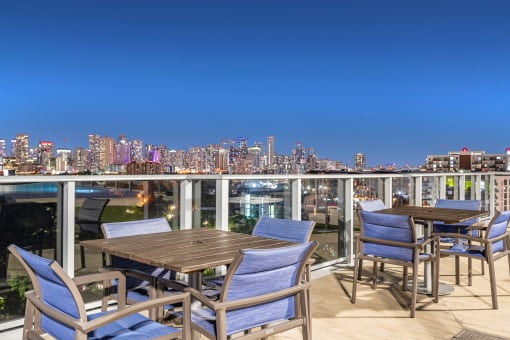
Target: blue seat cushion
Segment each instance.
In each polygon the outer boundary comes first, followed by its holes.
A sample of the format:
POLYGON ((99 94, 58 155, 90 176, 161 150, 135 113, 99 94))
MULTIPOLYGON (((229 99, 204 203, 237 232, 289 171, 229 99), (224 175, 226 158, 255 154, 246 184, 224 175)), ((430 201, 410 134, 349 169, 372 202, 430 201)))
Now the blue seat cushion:
MULTIPOLYGON (((104 326, 97 329, 89 334, 88 338, 91 339, 149 339, 181 331, 179 329, 163 325, 153 321, 139 314, 133 314, 104 326)), ((100 312, 88 316, 88 320, 94 320, 110 312, 100 312)))

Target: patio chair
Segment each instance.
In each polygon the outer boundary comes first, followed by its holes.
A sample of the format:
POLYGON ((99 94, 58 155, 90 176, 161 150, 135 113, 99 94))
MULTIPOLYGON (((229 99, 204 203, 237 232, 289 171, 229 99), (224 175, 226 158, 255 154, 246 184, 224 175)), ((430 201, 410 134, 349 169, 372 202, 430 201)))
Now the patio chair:
POLYGON ((186 321, 190 315, 190 298, 189 293, 182 292, 177 295, 155 299, 127 307, 122 293, 119 297, 116 309, 107 311, 104 302, 102 311, 87 314, 84 301, 80 293, 79 286, 95 282, 102 283, 105 288, 109 287, 113 279, 119 280, 119 291, 125 291, 125 278, 123 274, 116 271, 86 275, 72 278, 67 275, 56 261, 40 257, 12 244, 7 248, 21 263, 27 272, 32 282, 33 290, 26 293, 26 301, 25 318, 23 330, 23 339, 44 339, 48 338, 63 339, 110 339, 117 338, 144 339, 164 337, 169 339, 180 338, 186 338, 190 333, 189 322, 185 322, 182 329, 162 325, 143 316, 140 312, 153 308, 160 305, 179 302, 183 304, 183 313, 186 321))
MULTIPOLYGON (((79 240, 93 239, 101 237, 101 231, 100 227, 102 222, 101 219, 103 213, 110 199, 86 198, 83 202, 79 209, 77 218, 76 219, 76 223, 78 224, 79 230, 78 234, 79 240)), ((84 248, 80 246, 81 268, 86 268, 84 248)), ((103 255, 103 267, 105 264, 105 258, 103 255)))
MULTIPOLYGON (((454 224, 447 224, 440 222, 433 222, 433 233, 446 233, 467 234, 469 229, 468 227, 478 222, 477 218, 454 224)), ((471 210, 481 210, 481 204, 480 200, 459 200, 437 199, 435 207, 440 208, 462 209, 471 210)), ((444 237, 440 237, 440 242, 446 244, 453 244, 459 242, 458 237, 444 237)), ((455 266, 457 271, 459 271, 459 262, 457 257, 456 259, 455 266)), ((484 276, 484 265, 482 261, 481 266, 481 272, 484 276)), ((477 236, 478 230, 473 230, 472 236, 477 236)))
MULTIPOLYGON (((434 207, 441 208, 461 209, 470 210, 481 210, 481 204, 480 200, 458 200, 438 199, 434 207)), ((467 232, 466 228, 472 224, 478 222, 477 218, 473 219, 462 222, 455 224, 447 224, 440 222, 434 222, 433 227, 433 233, 461 233, 466 234, 467 232)), ((441 237, 441 242, 448 243, 454 243, 456 242, 455 238, 449 238, 441 237)))
MULTIPOLYGON (((303 220, 296 220, 273 218, 266 216, 261 216, 258 220, 252 232, 252 235, 269 238, 298 243, 305 243, 309 241, 313 230, 315 226, 315 221, 303 220)), ((223 284, 224 276, 218 276, 204 281, 205 284, 211 287, 216 288, 220 287, 223 284)), ((310 275, 310 264, 306 268, 306 276, 310 275)))
POLYGON ((261 339, 297 327, 301 327, 303 339, 311 339, 310 317, 308 305, 310 303, 307 292, 311 286, 311 282, 303 280, 303 276, 306 263, 317 247, 316 241, 293 246, 265 249, 249 249, 241 250, 232 263, 228 270, 218 301, 213 301, 193 288, 186 289, 192 294, 192 298, 196 299, 202 303, 202 309, 192 311, 191 322, 191 329, 197 331, 210 339, 225 339, 233 335, 241 335, 235 339, 261 339))
MULTIPOLYGON (((497 212, 487 225, 487 230, 478 236, 473 236, 469 234, 445 233, 437 234, 442 237, 453 237, 458 238, 460 242, 454 244, 449 248, 440 250, 441 255, 455 256, 456 260, 462 257, 468 257, 468 285, 472 286, 472 259, 479 260, 488 264, 489 274, 491 287, 492 305, 493 309, 498 309, 496 282, 494 262, 507 256, 510 268, 510 234, 508 230, 510 223, 510 211, 497 212)), ((457 266, 456 269, 456 284, 460 284, 460 274, 457 266)))
POLYGON ((359 205, 362 211, 375 211, 385 209, 386 207, 384 203, 381 199, 376 199, 372 200, 365 200, 359 201, 359 205))
MULTIPOLYGON (((357 241, 351 303, 356 303, 356 291, 358 276, 360 268, 360 260, 366 260, 378 263, 394 264, 403 267, 403 291, 407 290, 408 280, 408 269, 412 268, 413 273, 410 309, 410 317, 415 318, 416 301, 418 282, 418 268, 420 264, 428 262, 433 265, 432 275, 433 279, 432 295, 435 302, 438 302, 438 280, 434 280, 438 273, 439 267, 438 237, 434 236, 418 241, 414 222, 411 216, 396 215, 364 211, 360 211, 361 231, 357 241), (430 252, 425 251, 430 244, 430 252)), ((372 280, 372 288, 376 289, 376 265, 374 269, 372 280)))
MULTIPOLYGON (((186 286, 184 282, 178 282, 176 279, 176 273, 165 269, 116 256, 110 256, 111 266, 106 269, 123 271, 126 275, 127 303, 134 303, 143 301, 154 298, 160 295, 169 288, 172 290, 178 290, 182 291, 186 286), (166 288, 158 287, 158 279, 165 279, 166 288)), ((162 217, 158 218, 120 222, 102 223, 101 229, 105 238, 111 238, 140 235, 164 232, 170 232, 171 229, 166 219, 162 217)), ((161 307, 159 310, 151 311, 150 317, 156 320, 163 318, 163 310, 161 307)), ((167 309, 172 309, 174 306, 166 306, 167 309)))
MULTIPOLYGON (((362 211, 375 211, 385 209, 386 207, 384 203, 381 199, 376 199, 372 200, 365 200, 359 201, 359 206, 362 211)), ((360 267, 358 279, 361 279, 362 264, 362 260, 358 260, 360 261, 359 266, 360 267)), ((380 263, 380 271, 384 273, 384 263, 380 263)), ((374 263, 374 267, 376 265, 375 261, 374 263)))

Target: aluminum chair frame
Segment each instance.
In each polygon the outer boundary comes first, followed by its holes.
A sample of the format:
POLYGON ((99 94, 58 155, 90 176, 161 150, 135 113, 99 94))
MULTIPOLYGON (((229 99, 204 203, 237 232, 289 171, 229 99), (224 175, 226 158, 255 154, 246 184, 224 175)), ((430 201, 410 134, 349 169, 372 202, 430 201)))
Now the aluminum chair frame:
MULTIPOLYGON (((433 278, 432 294, 434 302, 438 302, 438 280, 434 280, 439 274, 439 260, 438 236, 432 236, 428 239, 418 240, 413 219, 409 216, 385 214, 376 212, 360 211, 361 231, 356 240, 357 244, 355 258, 351 303, 356 303, 356 291, 358 278, 361 267, 361 260, 403 266, 403 274, 402 289, 406 292, 408 283, 408 269, 412 268, 412 286, 410 306, 410 317, 415 318, 417 289, 418 285, 418 268, 420 264, 430 262, 433 266, 432 272, 433 278), (432 250, 427 254, 426 249, 429 244, 432 250)), ((377 280, 375 264, 372 276, 372 288, 376 289, 377 280)))
MULTIPOLYGON (((508 260, 510 271, 510 232, 507 230, 510 225, 510 211, 501 212, 497 211, 494 216, 487 225, 485 232, 478 237, 472 236, 470 234, 444 233, 438 233, 438 237, 453 237, 458 238, 460 242, 452 245, 450 248, 440 250, 441 255, 454 256, 457 262, 461 256, 468 259, 468 285, 472 286, 472 259, 479 260, 483 263, 487 263, 489 274, 493 309, 498 309, 496 278, 494 262, 506 256, 508 260)), ((455 272, 456 280, 456 285, 460 284, 460 274, 459 267, 456 266, 455 272)))
POLYGON ((190 293, 183 292, 169 297, 163 297, 126 307, 125 294, 125 277, 122 272, 115 271, 85 275, 74 278, 69 277, 55 260, 47 259, 31 253, 11 243, 8 249, 23 266, 31 279, 33 290, 26 292, 26 306, 23 330, 23 339, 47 339, 49 335, 57 339, 109 339, 113 335, 123 334, 129 336, 140 338, 148 336, 164 337, 170 339, 180 338, 187 339, 190 334, 189 320, 190 316, 190 293), (117 309, 107 311, 107 304, 103 303, 101 312, 93 313, 87 313, 79 287, 97 282, 102 284, 106 288, 111 287, 112 280, 118 280, 120 293, 117 302, 117 309), (182 329, 166 326, 151 320, 139 313, 168 303, 182 303, 183 307, 184 323, 182 329))
POLYGON ((303 339, 311 339, 309 298, 310 282, 303 279, 306 263, 317 247, 316 241, 293 246, 267 249, 249 249, 241 250, 229 267, 217 301, 213 301, 195 289, 189 288, 185 290, 192 294, 192 298, 197 300, 203 304, 204 308, 199 310, 192 310, 191 321, 191 329, 199 332, 210 339, 219 339, 224 340, 236 334, 236 339, 261 339, 297 327, 301 327, 303 339))

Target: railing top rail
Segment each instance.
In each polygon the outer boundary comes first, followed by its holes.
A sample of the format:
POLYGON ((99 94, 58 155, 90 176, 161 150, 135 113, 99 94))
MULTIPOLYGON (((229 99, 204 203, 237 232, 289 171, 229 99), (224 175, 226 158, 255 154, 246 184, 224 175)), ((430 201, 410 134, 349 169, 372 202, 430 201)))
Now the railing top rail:
POLYGON ((54 183, 63 182, 78 182, 101 181, 135 181, 158 180, 222 180, 267 179, 273 179, 277 180, 286 179, 317 179, 323 178, 332 179, 336 178, 340 179, 351 178, 391 178, 426 177, 449 176, 476 175, 480 176, 485 175, 505 175, 510 176, 510 173, 490 172, 437 173, 421 172, 416 173, 360 173, 308 174, 252 174, 248 175, 228 174, 216 174, 212 175, 200 174, 185 174, 187 175, 175 174, 147 175, 64 175, 44 176, 32 175, 10 176, 0 176, 0 184, 15 184, 41 182, 50 182, 54 183))

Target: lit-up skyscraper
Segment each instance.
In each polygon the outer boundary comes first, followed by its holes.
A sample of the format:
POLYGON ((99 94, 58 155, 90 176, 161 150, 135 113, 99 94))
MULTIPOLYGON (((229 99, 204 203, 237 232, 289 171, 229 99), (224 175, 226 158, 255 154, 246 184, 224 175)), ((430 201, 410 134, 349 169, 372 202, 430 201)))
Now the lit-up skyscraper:
POLYGON ((268 168, 271 168, 273 166, 274 162, 274 136, 267 136, 267 164, 268 168))
POLYGON ((98 170, 99 169, 100 151, 100 136, 95 134, 89 134, 88 137, 88 144, 87 165, 87 169, 88 169, 93 172, 98 170))
POLYGON ((50 161, 53 156, 54 145, 53 142, 49 141, 40 141, 38 146, 37 155, 37 162, 42 165, 47 167, 45 168, 49 169, 50 167, 50 161))
POLYGON ((137 162, 142 162, 144 158, 143 155, 143 142, 140 140, 134 140, 130 142, 131 146, 130 150, 131 160, 137 162))
POLYGON ((366 166, 366 162, 365 155, 362 153, 356 153, 354 157, 354 166, 355 170, 359 171, 363 171, 364 170, 366 166))
POLYGON ((113 138, 109 137, 101 137, 100 142, 99 167, 104 170, 109 169, 111 165, 115 163, 115 143, 113 138))
POLYGON ((22 133, 16 135, 15 144, 15 156, 16 160, 19 164, 23 164, 24 163, 28 160, 29 154, 29 138, 28 134, 22 133))
POLYGON ((116 149, 116 163, 119 164, 126 164, 130 163, 131 159, 131 154, 129 141, 128 143, 126 136, 122 135, 120 135, 117 140, 116 149))
POLYGON ((0 139, 0 157, 7 157, 6 144, 6 140, 4 139, 0 139))

